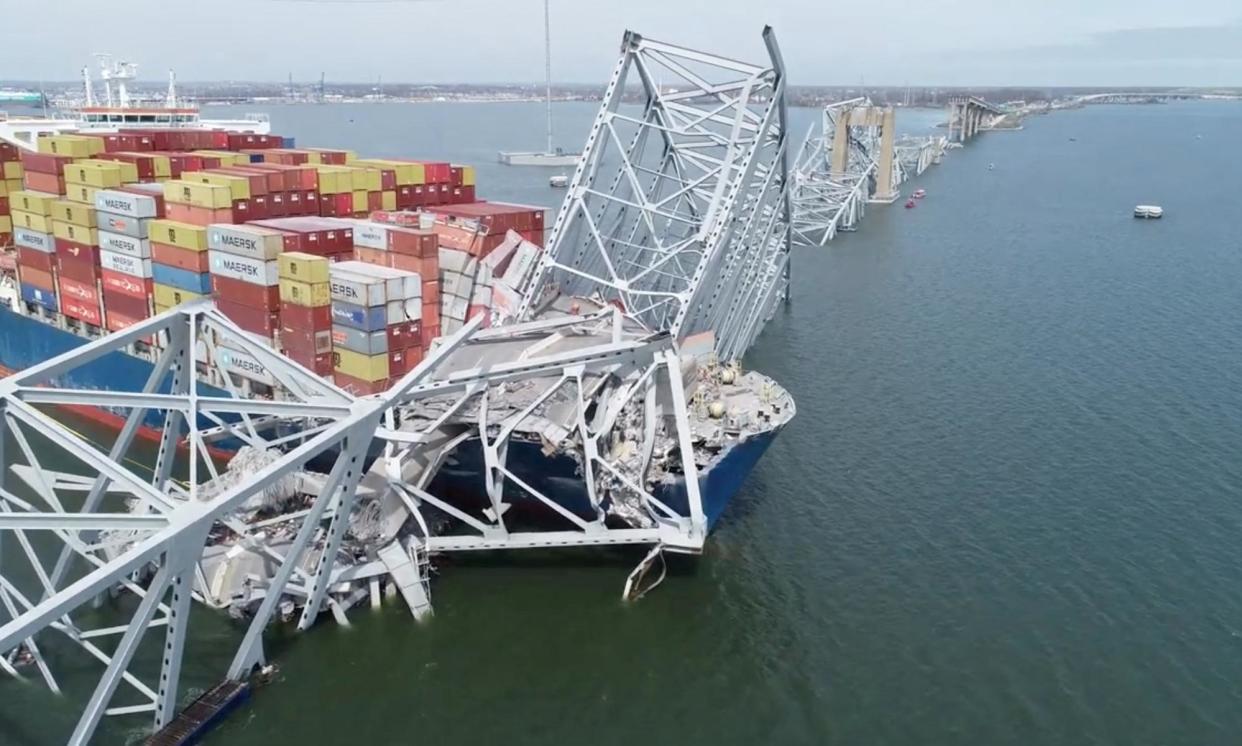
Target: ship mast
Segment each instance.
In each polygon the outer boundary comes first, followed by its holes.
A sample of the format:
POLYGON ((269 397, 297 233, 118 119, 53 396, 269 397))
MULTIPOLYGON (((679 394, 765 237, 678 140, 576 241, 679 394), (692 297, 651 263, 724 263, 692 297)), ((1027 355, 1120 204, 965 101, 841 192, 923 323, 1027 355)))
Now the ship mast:
POLYGON ((89 66, 83 66, 81 70, 83 79, 84 86, 85 106, 90 107, 95 106, 94 101, 93 88, 89 70, 89 66))
POLYGON ((550 28, 550 0, 544 0, 545 44, 545 82, 546 92, 547 146, 546 153, 553 154, 552 104, 551 93, 551 64, 550 49, 551 45, 550 28))
POLYGON ((177 102, 175 80, 175 72, 171 69, 169 69, 169 82, 166 97, 165 107, 171 109, 176 108, 177 102))

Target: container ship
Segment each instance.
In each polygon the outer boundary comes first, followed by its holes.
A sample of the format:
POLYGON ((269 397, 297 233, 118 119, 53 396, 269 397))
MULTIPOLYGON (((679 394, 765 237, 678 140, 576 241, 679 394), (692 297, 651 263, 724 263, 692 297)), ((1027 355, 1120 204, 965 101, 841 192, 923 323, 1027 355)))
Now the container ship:
MULTIPOLYGON (((514 319, 539 257, 546 223, 542 208, 480 200, 472 166, 414 158, 367 158, 345 149, 301 147, 291 138, 271 133, 266 118, 208 123, 192 107, 176 106, 171 84, 167 106, 157 111, 128 104, 97 106, 86 106, 67 119, 0 121, 0 246, 6 246, 0 306, 0 371, 8 375, 185 302, 210 297, 222 313, 263 343, 356 396, 377 394, 419 364, 434 342, 480 314, 492 325, 514 319)), ((689 384, 699 395, 691 415, 704 423, 695 455, 709 528, 794 411, 790 396, 765 377, 713 364, 689 384), (720 427, 723 403, 752 412, 741 427, 720 427)), ((207 396, 238 390, 247 396, 279 398, 279 383, 255 356, 222 346, 211 353, 218 365, 197 371, 207 396)), ((64 386, 103 390, 148 377, 161 340, 147 339, 76 370, 64 386)), ((549 471, 536 439, 526 470, 519 454, 516 467, 524 479, 580 515, 593 510, 580 486, 572 457, 549 471)), ((482 493, 481 463, 466 442, 436 477, 468 503, 482 493)), ((687 515, 685 488, 672 474, 658 490, 667 503, 687 515)), ((121 427, 123 413, 90 406, 79 411, 110 427, 121 427)), ((138 435, 158 441, 163 420, 153 412, 138 435)))

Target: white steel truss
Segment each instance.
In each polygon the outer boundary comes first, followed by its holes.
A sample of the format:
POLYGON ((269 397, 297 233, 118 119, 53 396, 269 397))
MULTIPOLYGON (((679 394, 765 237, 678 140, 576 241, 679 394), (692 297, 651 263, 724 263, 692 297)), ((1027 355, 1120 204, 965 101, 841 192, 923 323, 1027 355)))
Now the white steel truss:
POLYGON ((810 127, 794 162, 791 187, 794 235, 801 242, 821 246, 833 239, 838 231, 853 231, 864 216, 866 204, 870 202, 891 202, 898 197, 897 188, 903 180, 902 168, 894 152, 893 109, 874 106, 868 98, 861 97, 829 104, 823 109, 820 119, 810 127))
POLYGON ((629 31, 579 162, 520 312, 529 319, 556 295, 595 297, 615 304, 650 330, 669 330, 677 340, 708 329, 715 332, 716 352, 722 361, 741 358, 787 293, 790 240, 787 148, 786 75, 774 34, 769 27, 762 32, 770 60, 761 64, 747 63, 655 41, 629 31), (625 104, 636 77, 641 103, 625 104))
POLYGON ((950 140, 944 135, 931 135, 921 137, 909 136, 902 137, 895 144, 896 160, 900 170, 898 183, 902 183, 923 173, 932 165, 940 164, 950 140))
POLYGON ((370 583, 373 601, 380 578, 390 578, 417 616, 430 611, 425 565, 428 552, 642 543, 692 553, 700 550, 707 532, 680 360, 669 334, 644 332, 610 305, 587 316, 563 316, 481 332, 478 318, 443 343, 385 394, 357 399, 263 346, 204 301, 188 304, 0 380, 0 540, 15 540, 26 562, 0 565, 0 669, 19 677, 22 662, 34 667, 52 691, 61 688, 45 650, 77 649, 105 667, 69 743, 87 743, 105 715, 149 714, 158 729, 178 712, 190 601, 243 608, 252 619, 226 675, 241 680, 264 661, 262 633, 282 605, 301 606, 297 628, 307 629, 324 609, 339 618, 360 593, 349 584, 370 583), (519 440, 531 440, 577 458, 587 512, 569 510, 518 475, 506 454, 519 440), (132 381, 132 390, 102 391, 72 387, 73 371, 153 337, 163 350, 146 381, 132 381), (432 476, 455 447, 473 438, 482 447, 487 503, 481 510, 461 507, 433 489, 432 476), (199 383, 223 346, 252 355, 280 383, 276 400, 248 399, 230 387, 225 396, 199 383), (96 444, 44 411, 56 404, 123 412, 126 422, 113 444, 96 444), (507 509, 521 500, 563 520, 553 529, 511 523, 507 509), (244 475, 220 465, 219 451, 229 443, 268 456, 244 475), (117 589, 136 599, 101 624, 91 601, 117 589), (135 664, 135 655, 152 629, 164 638, 157 668, 135 664), (255 508, 295 482, 304 497, 271 516, 255 508), (218 586, 247 557, 268 572, 248 577, 229 593, 218 586), (161 434, 153 459, 139 460, 136 434, 157 421, 161 434), (688 509, 675 510, 662 499, 661 485, 680 477, 688 509), (363 538, 363 524, 381 526, 363 538), (449 522, 464 530, 440 533, 449 522), (365 553, 379 559, 351 561, 365 553))

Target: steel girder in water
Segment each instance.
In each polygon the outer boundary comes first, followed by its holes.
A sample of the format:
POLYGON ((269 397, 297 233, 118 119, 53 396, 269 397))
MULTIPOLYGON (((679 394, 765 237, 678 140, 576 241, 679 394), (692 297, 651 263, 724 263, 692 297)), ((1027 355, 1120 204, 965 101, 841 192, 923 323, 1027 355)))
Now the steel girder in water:
POLYGON ((427 597, 418 552, 647 543, 697 552, 706 532, 680 360, 669 336, 638 331, 615 308, 481 331, 478 318, 442 344, 385 394, 357 399, 252 339, 207 302, 188 304, 0 380, 1 447, 16 446, 16 453, 0 453, 0 540, 15 540, 25 562, 0 565, 1 669, 17 677, 23 664, 33 666, 54 692, 60 689, 53 662, 76 653, 99 661, 105 668, 68 742, 87 743, 105 715, 148 714, 160 728, 178 711, 191 598, 215 607, 244 603, 251 620, 226 674, 239 680, 264 661, 262 634, 281 604, 301 605, 298 629, 306 629, 327 608, 340 619, 362 585, 389 576, 411 604, 427 597), (594 516, 567 514, 548 497, 516 478, 506 454, 516 437, 533 437, 576 458, 594 516), (459 508, 430 487, 430 478, 447 452, 444 439, 459 440, 469 432, 483 442, 488 505, 481 513, 459 508), (162 351, 148 379, 116 392, 68 387, 74 369, 155 336, 162 351), (226 396, 200 391, 199 376, 219 364, 221 347, 249 354, 279 383, 274 400, 248 399, 230 386, 226 396), (113 443, 100 445, 43 411, 49 405, 75 405, 124 413, 126 423, 113 443), (558 531, 510 525, 505 515, 516 490, 565 521, 558 531), (653 484, 671 472, 684 476, 690 514, 679 514, 655 497, 653 484), (152 464, 140 465, 134 456, 136 434, 155 420, 163 433, 152 464), (247 471, 219 466, 220 449, 229 444, 259 456, 247 471), (429 510, 467 529, 448 536, 429 528, 429 510), (93 609, 91 602, 117 589, 128 593, 117 608, 93 609), (159 649, 157 665, 137 653, 145 640, 159 649), (625 528, 605 521, 623 507, 631 521, 625 528), (240 581, 228 563, 249 559, 240 581), (374 444, 382 444, 382 456, 367 468, 374 444), (247 566, 266 568, 258 577, 245 574, 247 566))

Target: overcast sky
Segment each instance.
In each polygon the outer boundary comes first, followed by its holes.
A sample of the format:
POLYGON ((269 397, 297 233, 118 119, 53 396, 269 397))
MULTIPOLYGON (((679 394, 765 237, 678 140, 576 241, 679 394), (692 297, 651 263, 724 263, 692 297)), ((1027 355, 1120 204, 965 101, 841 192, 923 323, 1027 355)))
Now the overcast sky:
MULTIPOLYGON (((1235 0, 583 0, 552 0, 553 78, 561 82, 603 83, 615 59, 623 30, 629 27, 650 37, 748 59, 761 57, 759 31, 765 23, 775 26, 794 84, 958 85, 1242 85, 1242 3, 1235 0)), ((142 79, 160 78, 172 66, 181 80, 284 80, 290 71, 297 80, 361 81, 522 82, 542 80, 542 0, 50 0, 22 4, 19 17, 4 11, 19 0, 0 0, 0 14, 13 28, 4 29, 0 79, 71 80, 93 52, 111 52, 139 63, 142 79)))

